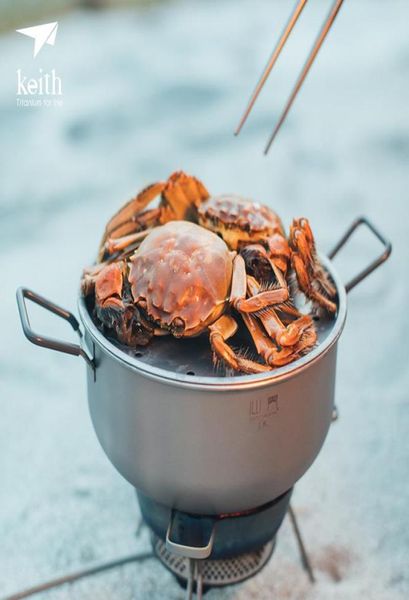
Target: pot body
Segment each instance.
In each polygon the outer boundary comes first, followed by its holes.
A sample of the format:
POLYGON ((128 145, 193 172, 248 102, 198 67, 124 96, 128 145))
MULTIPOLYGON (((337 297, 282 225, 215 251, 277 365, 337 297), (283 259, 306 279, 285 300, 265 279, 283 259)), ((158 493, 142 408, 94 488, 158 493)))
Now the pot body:
POLYGON ((87 368, 89 409, 96 434, 107 456, 120 473, 136 488, 159 503, 187 512, 210 515, 241 511, 260 506, 283 494, 305 473, 316 457, 326 437, 331 420, 334 403, 337 341, 310 365, 282 381, 272 381, 261 387, 236 387, 230 390, 169 384, 166 380, 148 377, 145 373, 132 369, 114 357, 86 331, 86 340, 94 345, 96 368, 95 377, 91 368, 87 368))

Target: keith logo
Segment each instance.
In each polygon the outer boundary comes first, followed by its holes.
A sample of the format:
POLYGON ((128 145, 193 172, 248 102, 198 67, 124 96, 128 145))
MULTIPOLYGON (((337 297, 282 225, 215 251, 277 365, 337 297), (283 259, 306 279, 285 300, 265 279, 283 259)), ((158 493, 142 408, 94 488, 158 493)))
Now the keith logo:
POLYGON ((45 44, 54 45, 58 28, 58 22, 49 23, 16 30, 17 32, 34 39, 34 44, 33 55, 34 59, 38 54, 45 44))
MULTIPOLYGON (((17 69, 16 104, 20 107, 57 107, 63 105, 62 94, 62 80, 53 67, 50 72, 46 72, 40 67, 34 75, 31 68, 29 74, 24 73, 22 69, 17 69)), ((47 44, 54 46, 58 27, 58 21, 16 30, 16 32, 34 39, 33 57, 35 58, 43 47, 47 44)))

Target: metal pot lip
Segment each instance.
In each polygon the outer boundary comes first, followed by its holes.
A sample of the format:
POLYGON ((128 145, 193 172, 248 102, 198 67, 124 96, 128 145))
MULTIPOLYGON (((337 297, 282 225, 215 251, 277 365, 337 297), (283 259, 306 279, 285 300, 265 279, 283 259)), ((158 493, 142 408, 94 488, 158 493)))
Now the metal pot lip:
POLYGON ((86 306, 84 298, 80 295, 78 301, 78 307, 81 320, 85 329, 91 337, 93 342, 112 358, 131 370, 135 371, 141 375, 159 382, 192 389, 200 389, 210 391, 230 391, 269 386, 289 380, 311 367, 326 354, 335 345, 341 334, 345 324, 347 309, 347 301, 345 288, 331 261, 327 257, 319 256, 322 262, 330 274, 336 287, 338 296, 338 311, 332 328, 329 334, 319 345, 306 355, 288 365, 275 369, 270 372, 237 377, 209 377, 185 375, 149 365, 135 357, 130 356, 121 350, 111 342, 98 330, 91 317, 86 306))

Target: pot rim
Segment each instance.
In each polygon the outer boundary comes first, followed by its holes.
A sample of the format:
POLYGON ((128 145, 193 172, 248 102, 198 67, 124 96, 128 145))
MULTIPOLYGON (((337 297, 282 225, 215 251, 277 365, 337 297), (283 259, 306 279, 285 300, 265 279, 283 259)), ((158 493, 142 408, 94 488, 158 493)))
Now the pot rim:
POLYGON ((338 311, 332 327, 326 338, 319 345, 306 355, 289 364, 266 373, 237 376, 214 377, 185 375, 149 365, 135 357, 130 356, 110 341, 98 330, 89 313, 84 299, 80 292, 78 300, 78 308, 80 317, 86 332, 90 335, 93 342, 112 358, 128 368, 148 378, 165 383, 187 388, 213 391, 257 388, 283 382, 298 375, 313 365, 325 355, 335 345, 341 334, 345 324, 347 309, 346 289, 329 258, 320 255, 320 259, 330 274, 336 288, 338 296, 338 311))

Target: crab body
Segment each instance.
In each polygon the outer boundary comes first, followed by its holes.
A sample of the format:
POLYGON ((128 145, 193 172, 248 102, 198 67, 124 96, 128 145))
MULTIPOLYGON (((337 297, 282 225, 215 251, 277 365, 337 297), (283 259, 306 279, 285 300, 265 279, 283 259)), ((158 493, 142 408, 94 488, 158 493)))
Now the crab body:
POLYGON ((137 306, 142 306, 150 320, 162 329, 170 330, 175 336, 186 337, 200 334, 223 313, 230 291, 233 266, 233 255, 222 240, 211 232, 192 223, 184 221, 174 221, 154 230, 142 243, 130 260, 129 280, 133 297, 137 306))
POLYGON ((235 249, 246 243, 252 243, 263 241, 275 233, 284 234, 282 223, 277 214, 267 207, 248 199, 235 195, 225 195, 211 197, 201 203, 198 210, 200 224, 213 230, 220 234, 229 246, 235 249))
POLYGON ((286 273, 291 253, 285 235, 282 223, 278 215, 266 206, 236 195, 222 195, 208 198, 201 203, 198 209, 199 224, 218 233, 232 250, 236 250, 251 244, 261 243, 268 248, 270 257, 276 266, 280 269, 282 273, 286 273))

